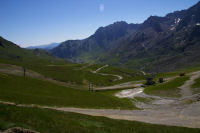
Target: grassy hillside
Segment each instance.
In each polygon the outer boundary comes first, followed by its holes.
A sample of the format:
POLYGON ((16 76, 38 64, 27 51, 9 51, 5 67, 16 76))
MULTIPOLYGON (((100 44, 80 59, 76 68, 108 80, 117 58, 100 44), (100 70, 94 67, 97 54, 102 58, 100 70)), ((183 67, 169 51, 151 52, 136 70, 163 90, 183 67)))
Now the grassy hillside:
POLYGON ((57 80, 73 84, 88 85, 89 81, 96 85, 97 86, 104 86, 116 84, 119 82, 115 81, 115 77, 109 75, 105 76, 98 74, 91 73, 92 69, 93 71, 95 70, 102 65, 77 64, 61 59, 57 58, 45 51, 36 49, 37 50, 29 50, 23 49, 18 46, 15 44, 0 37, 0 63, 13 64, 13 65, 24 66, 29 69, 33 70, 40 73, 45 76, 50 77, 57 80))
POLYGON ((0 91, 0 99, 5 101, 9 101, 17 103, 30 104, 37 104, 41 105, 58 106, 72 107, 93 108, 114 108, 131 109, 135 108, 131 101, 127 99, 119 99, 110 95, 102 94, 104 93, 93 92, 78 90, 61 86, 48 82, 30 78, 25 78, 17 76, 2 74, 0 74, 0 82, 1 86, 0 91))
POLYGON ((138 122, 133 121, 115 120, 110 119, 102 117, 95 117, 73 113, 55 111, 47 109, 31 108, 17 107, 8 105, 4 105, 0 104, 0 130, 18 126, 30 129, 44 133, 153 133, 199 133, 200 129, 193 129, 180 127, 166 126, 149 124, 138 122))

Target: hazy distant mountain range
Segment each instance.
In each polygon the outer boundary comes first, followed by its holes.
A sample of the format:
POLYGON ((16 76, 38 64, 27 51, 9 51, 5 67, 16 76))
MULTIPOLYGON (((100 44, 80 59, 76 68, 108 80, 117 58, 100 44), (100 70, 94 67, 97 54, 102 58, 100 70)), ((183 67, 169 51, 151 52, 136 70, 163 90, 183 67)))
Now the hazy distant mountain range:
POLYGON ((141 24, 128 24, 125 22, 117 22, 113 24, 109 25, 105 27, 100 27, 94 34, 87 38, 83 40, 72 40, 66 41, 62 43, 57 47, 53 48, 51 51, 53 54, 63 58, 77 62, 82 62, 89 63, 87 62, 98 63, 105 63, 123 66, 125 67, 141 69, 148 71, 166 71, 173 70, 180 67, 185 66, 192 65, 200 63, 200 1, 197 4, 190 8, 186 10, 178 11, 171 13, 167 14, 165 17, 151 16, 145 21, 141 24))
POLYGON ((51 43, 49 44, 36 46, 30 46, 26 48, 28 49, 41 49, 50 50, 58 46, 60 43, 51 43))

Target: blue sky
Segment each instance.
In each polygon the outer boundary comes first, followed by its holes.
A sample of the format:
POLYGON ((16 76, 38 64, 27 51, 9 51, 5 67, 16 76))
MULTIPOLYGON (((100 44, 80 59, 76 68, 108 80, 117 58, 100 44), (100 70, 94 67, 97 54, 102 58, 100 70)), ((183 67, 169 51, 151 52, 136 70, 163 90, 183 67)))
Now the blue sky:
POLYGON ((151 15, 163 16, 171 12, 178 10, 186 9, 191 6, 197 3, 200 0, 0 0, 0 35, 8 40, 12 41, 19 45, 23 47, 34 45, 47 44, 53 42, 61 42, 70 39, 82 39, 87 37, 94 33, 98 27, 105 26, 114 22, 123 20, 129 23, 141 23, 151 15))

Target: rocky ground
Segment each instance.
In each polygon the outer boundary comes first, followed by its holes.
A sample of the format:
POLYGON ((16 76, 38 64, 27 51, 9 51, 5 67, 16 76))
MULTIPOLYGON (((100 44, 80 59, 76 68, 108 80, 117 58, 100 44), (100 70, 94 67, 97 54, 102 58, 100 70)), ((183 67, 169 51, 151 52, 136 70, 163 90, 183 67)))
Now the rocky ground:
POLYGON ((0 130, 0 133, 40 133, 38 132, 27 129, 25 129, 18 127, 13 127, 15 128, 11 128, 1 132, 0 130))

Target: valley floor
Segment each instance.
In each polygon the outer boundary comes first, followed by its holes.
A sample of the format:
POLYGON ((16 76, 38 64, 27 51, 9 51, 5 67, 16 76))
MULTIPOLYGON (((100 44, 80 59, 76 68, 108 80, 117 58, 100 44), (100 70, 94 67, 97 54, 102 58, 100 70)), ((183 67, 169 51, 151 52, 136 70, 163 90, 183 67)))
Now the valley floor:
MULTIPOLYGON (((36 107, 42 109, 48 109, 67 112, 71 112, 89 115, 94 116, 102 116, 114 119, 137 121, 155 124, 161 124, 165 125, 186 127, 193 128, 200 128, 200 93, 194 94, 191 91, 191 87, 196 79, 200 77, 200 71, 196 71, 188 74, 190 79, 186 81, 183 85, 179 87, 181 93, 181 97, 168 97, 149 95, 144 93, 144 88, 141 87, 143 81, 139 81, 129 82, 117 85, 107 87, 97 88, 95 90, 107 90, 127 88, 134 88, 132 89, 123 90, 116 92, 115 96, 121 98, 126 98, 131 99, 136 106, 139 110, 131 110, 109 109, 93 109, 81 108, 63 107, 49 106, 33 104, 25 104, 21 103, 9 102, 2 100, 0 102, 2 104, 28 108, 36 107)), ((1 66, 0 72, 18 75, 22 75, 21 69, 11 65, 9 66, 6 65, 4 70, 4 66, 1 66)), ((29 70, 27 73, 29 76, 38 78, 42 80, 46 80, 60 85, 69 86, 66 84, 60 84, 62 83, 52 79, 48 79, 45 77, 39 74, 29 70)), ((165 79, 168 82, 178 77, 176 76, 165 79)), ((101 69, 108 66, 103 66, 95 71, 94 73, 96 73, 101 69)))
MULTIPOLYGON (((8 104, 20 107, 32 107, 45 108, 68 112, 72 112, 94 116, 102 116, 114 119, 131 120, 144 122, 156 124, 162 124, 167 125, 180 126, 194 128, 199 128, 200 126, 200 94, 198 94, 192 95, 190 86, 191 86, 196 78, 200 77, 200 71, 196 72, 195 72, 188 74, 191 76, 189 80, 184 83, 185 84, 180 87, 181 91, 182 97, 178 98, 173 98, 157 96, 148 95, 146 94, 142 91, 136 92, 138 91, 130 91, 126 93, 122 93, 123 91, 127 91, 128 90, 123 90, 117 94, 116 95, 120 97, 125 97, 132 98, 132 99, 136 97, 146 98, 150 98, 153 100, 149 103, 135 102, 136 106, 143 110, 130 110, 108 109, 84 109, 80 108, 58 107, 54 107, 34 105, 28 105, 18 104, 10 102, 7 102, 1 101, 2 104, 8 104), (132 94, 127 94, 129 93, 134 93, 132 94)), ((138 87, 131 90, 135 90, 139 89, 141 90, 144 88, 138 87)))

